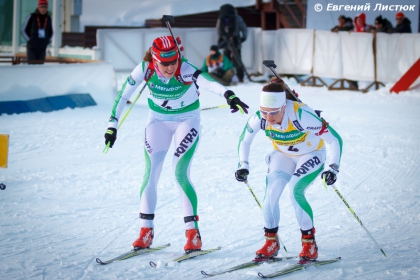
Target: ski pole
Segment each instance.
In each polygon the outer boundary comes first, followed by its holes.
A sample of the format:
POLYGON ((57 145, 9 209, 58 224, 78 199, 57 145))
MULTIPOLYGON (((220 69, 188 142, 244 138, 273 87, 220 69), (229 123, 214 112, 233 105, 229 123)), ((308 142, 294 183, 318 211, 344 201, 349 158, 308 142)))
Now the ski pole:
MULTIPOLYGON (((145 88, 147 84, 145 83, 140 91, 133 102, 130 107, 125 114, 119 123, 117 130, 119 129, 126 118, 133 107, 134 105, 137 101, 145 88)), ((108 141, 103 151, 104 155, 105 154, 108 152, 110 144, 110 141, 108 141)))
POLYGON ((206 110, 208 110, 220 108, 226 108, 230 106, 227 104, 225 104, 223 105, 216 106, 203 108, 200 109, 201 111, 206 110))
MULTIPOLYGON (((258 199, 254 193, 252 189, 247 180, 244 181, 244 182, 253 196, 258 205, 261 210, 262 210, 262 207, 258 199)), ((282 240, 281 240, 279 235, 277 235, 280 243, 283 244, 283 249, 286 251, 284 252, 288 252, 282 240)))
MULTIPOLYGON (((264 60, 263 63, 263 65, 270 69, 275 76, 279 79, 282 80, 278 74, 278 73, 273 69, 277 67, 273 60, 264 60)), ((294 93, 288 86, 283 80, 283 82, 286 88, 286 91, 296 100, 294 101, 302 102, 294 93)))
POLYGON ((244 181, 244 182, 248 188, 254 198, 258 205, 261 210, 262 210, 262 207, 258 199, 254 193, 252 189, 247 180, 244 181))
MULTIPOLYGON (((199 109, 202 111, 206 110, 210 110, 220 108, 227 108, 231 105, 225 104, 223 105, 215 106, 203 108, 199 109)), ((237 105, 237 107, 240 111, 243 115, 244 113, 243 108, 241 106, 237 105)))
MULTIPOLYGON (((230 106, 227 104, 223 105, 222 105, 210 107, 200 109, 201 111, 206 110, 208 110, 220 108, 227 108, 230 106)), ((237 107, 240 111, 243 115, 244 113, 243 108, 241 106, 237 105, 237 107)))
MULTIPOLYGON (((371 234, 363 224, 354 211, 349 205, 347 202, 338 190, 334 185, 331 185, 331 186, 335 191, 340 198, 359 223, 366 232, 368 235, 377 246, 383 254, 385 256, 386 256, 385 252, 383 250, 376 241, 371 234)), ((326 186, 325 177, 322 180, 324 184, 325 188, 326 186)))

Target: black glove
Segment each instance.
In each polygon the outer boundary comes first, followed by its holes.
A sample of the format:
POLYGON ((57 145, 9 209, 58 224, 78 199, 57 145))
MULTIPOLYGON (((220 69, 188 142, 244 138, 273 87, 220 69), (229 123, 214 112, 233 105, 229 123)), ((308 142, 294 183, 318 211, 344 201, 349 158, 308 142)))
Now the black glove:
POLYGON ((238 169, 235 173, 236 180, 240 182, 245 182, 243 181, 247 180, 247 176, 249 175, 249 170, 247 169, 238 169))
POLYGON ((109 127, 106 132, 104 136, 105 138, 105 144, 106 146, 109 141, 110 143, 110 148, 112 148, 117 138, 117 129, 115 128, 109 127))
POLYGON ((245 109, 249 108, 249 106, 242 102, 239 98, 235 96, 234 92, 230 90, 229 90, 225 92, 224 97, 226 98, 228 106, 229 104, 230 106, 231 112, 234 113, 238 111, 240 109, 236 106, 240 106, 243 109, 246 114, 248 114, 248 111, 245 109))
POLYGON ((335 183, 337 179, 337 178, 336 174, 330 171, 326 171, 322 173, 321 176, 322 179, 325 178, 325 181, 327 185, 331 185, 335 183))
POLYGON ((337 179, 337 174, 339 171, 339 165, 334 163, 328 166, 331 167, 326 171, 324 171, 321 175, 321 179, 324 179, 325 177, 325 181, 327 185, 331 185, 335 183, 337 179))

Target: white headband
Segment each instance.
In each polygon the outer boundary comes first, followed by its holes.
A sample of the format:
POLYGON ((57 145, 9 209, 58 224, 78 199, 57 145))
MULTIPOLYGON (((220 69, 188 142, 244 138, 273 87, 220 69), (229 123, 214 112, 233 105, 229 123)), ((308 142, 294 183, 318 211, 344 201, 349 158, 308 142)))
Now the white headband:
POLYGON ((268 92, 262 91, 260 95, 260 105, 261 107, 272 108, 280 108, 285 104, 286 100, 285 96, 285 92, 268 92))

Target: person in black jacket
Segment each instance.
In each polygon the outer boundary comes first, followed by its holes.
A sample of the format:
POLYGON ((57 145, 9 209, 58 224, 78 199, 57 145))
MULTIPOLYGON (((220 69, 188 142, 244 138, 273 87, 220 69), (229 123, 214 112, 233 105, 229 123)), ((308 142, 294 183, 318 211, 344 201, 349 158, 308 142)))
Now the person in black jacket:
POLYGON ((26 18, 21 30, 23 36, 27 42, 27 58, 29 64, 42 64, 45 59, 47 47, 51 40, 53 33, 52 26, 52 22, 51 18, 48 13, 48 0, 39 0, 37 9, 26 18))
POLYGON ((383 19, 381 15, 375 18, 375 29, 372 31, 376 32, 393 33, 393 27, 391 23, 388 19, 384 18, 383 19))
POLYGON ((248 32, 247 27, 242 17, 238 14, 236 9, 230 4, 225 4, 220 7, 219 16, 216 24, 216 28, 218 39, 218 47, 224 49, 224 55, 228 57, 232 61, 235 66, 237 75, 239 82, 243 82, 244 74, 243 63, 241 57, 241 46, 243 42, 247 39, 248 32), (236 55, 233 53, 234 51, 236 55))
POLYGON ((331 29, 332 32, 345 31, 352 31, 354 27, 353 24, 353 20, 350 18, 343 15, 340 15, 338 19, 338 25, 331 29))
POLYGON ((405 17, 404 13, 400 12, 399 12, 397 13, 396 14, 396 22, 397 24, 394 29, 394 33, 412 33, 411 26, 411 21, 407 18, 405 17))

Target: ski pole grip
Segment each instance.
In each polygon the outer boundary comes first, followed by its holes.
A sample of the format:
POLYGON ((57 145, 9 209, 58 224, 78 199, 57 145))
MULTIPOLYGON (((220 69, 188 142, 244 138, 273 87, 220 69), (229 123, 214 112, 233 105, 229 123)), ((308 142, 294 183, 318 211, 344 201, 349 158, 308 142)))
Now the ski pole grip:
POLYGON ((240 105, 236 105, 239 110, 240 110, 241 114, 244 114, 244 110, 243 109, 240 105))

